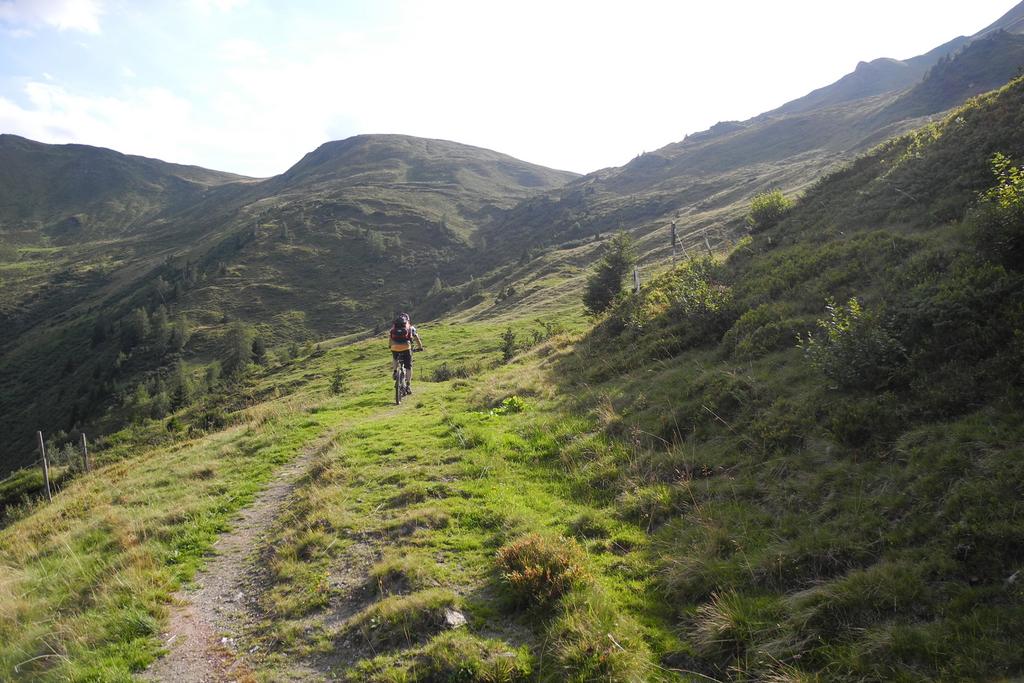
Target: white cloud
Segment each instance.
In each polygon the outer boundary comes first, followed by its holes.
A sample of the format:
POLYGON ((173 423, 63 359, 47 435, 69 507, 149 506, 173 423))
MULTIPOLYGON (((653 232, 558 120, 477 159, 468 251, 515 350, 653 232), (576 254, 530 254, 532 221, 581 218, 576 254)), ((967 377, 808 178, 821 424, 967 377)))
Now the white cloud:
POLYGON ((112 148, 122 152, 152 156, 171 161, 194 159, 197 151, 192 145, 190 138, 194 123, 190 104, 166 90, 159 88, 139 88, 122 98, 102 97, 73 93, 61 86, 42 82, 31 82, 24 87, 28 105, 22 106, 0 97, 0 129, 47 143, 79 143, 112 148))
POLYGON ((232 39, 222 42, 218 51, 221 58, 227 61, 234 62, 264 62, 268 56, 268 51, 264 46, 254 41, 245 39, 232 39))
POLYGON ((129 67, 125 65, 121 67, 121 75, 125 78, 135 78, 136 74, 134 70, 129 67))
POLYGON ((213 11, 228 12, 248 5, 249 0, 192 0, 194 6, 204 13, 209 13, 213 11))
POLYGON ((23 35, 28 29, 47 26, 61 30, 74 30, 95 33, 100 33, 99 17, 102 13, 102 6, 100 0, 0 0, 0 22, 13 26, 23 35))

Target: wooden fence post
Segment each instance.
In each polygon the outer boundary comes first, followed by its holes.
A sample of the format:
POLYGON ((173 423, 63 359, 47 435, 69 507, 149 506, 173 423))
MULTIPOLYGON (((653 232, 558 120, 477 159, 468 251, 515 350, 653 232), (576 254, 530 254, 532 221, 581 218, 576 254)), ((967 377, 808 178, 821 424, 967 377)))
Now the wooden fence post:
POLYGON ((87 472, 91 469, 89 458, 86 434, 82 432, 81 437, 81 448, 84 471, 87 472))
POLYGON ((37 438, 40 451, 42 455, 42 459, 43 471, 48 501, 52 502, 52 497, 49 474, 48 464, 43 436, 41 431, 37 431, 37 438))
POLYGON ((713 257, 713 252, 710 245, 707 235, 707 230, 705 227, 702 232, 703 237, 704 241, 709 257, 713 257))

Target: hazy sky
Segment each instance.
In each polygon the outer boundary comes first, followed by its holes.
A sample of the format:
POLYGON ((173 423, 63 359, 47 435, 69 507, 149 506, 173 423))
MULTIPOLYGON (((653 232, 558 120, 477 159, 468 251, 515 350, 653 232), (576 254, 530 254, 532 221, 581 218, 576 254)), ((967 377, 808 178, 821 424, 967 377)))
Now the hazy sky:
POLYGON ((723 120, 748 118, 838 79, 863 59, 913 57, 959 35, 976 33, 1013 7, 1016 0, 862 0, 838 3, 830 0, 604 1, 372 0, 0 0, 0 130, 45 142, 77 142, 254 176, 279 174, 323 142, 361 133, 397 133, 443 138, 494 149, 541 165, 582 172, 619 164, 723 120))

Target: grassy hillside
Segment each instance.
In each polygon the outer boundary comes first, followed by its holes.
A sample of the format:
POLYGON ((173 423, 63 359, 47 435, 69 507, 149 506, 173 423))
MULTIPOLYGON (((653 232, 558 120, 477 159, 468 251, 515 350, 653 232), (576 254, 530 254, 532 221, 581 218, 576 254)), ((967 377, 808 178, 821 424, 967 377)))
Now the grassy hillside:
POLYGON ((125 680, 156 657, 171 591, 193 575, 216 536, 283 462, 313 454, 280 519, 254 550, 253 600, 233 651, 257 680, 338 678, 369 681, 561 680, 1001 680, 1024 675, 1018 640, 1024 627, 1021 423, 1024 197, 1024 79, 974 101, 937 124, 887 143, 816 183, 779 223, 760 226, 726 256, 688 259, 622 299, 600 320, 584 321, 576 304, 546 312, 536 294, 469 310, 446 323, 420 326, 429 351, 417 357, 416 393, 400 407, 392 406, 382 340, 333 342, 247 371, 201 404, 120 433, 97 454, 103 469, 71 479, 52 505, 27 504, 0 534, 0 667, 30 680, 125 680), (508 326, 518 347, 508 360, 500 336, 508 326))
MULTIPOLYGON (((839 162, 921 122, 919 117, 936 113, 1009 76, 1019 51, 1019 36, 992 31, 982 39, 954 41, 906 62, 878 62, 794 104, 744 122, 727 123, 639 157, 625 166, 579 178, 457 143, 392 135, 362 136, 322 145, 281 176, 260 181, 80 146, 47 146, 10 136, 0 139, 0 187, 0 444, 0 473, 34 459, 30 437, 37 428, 59 438, 77 429, 102 435, 143 414, 166 415, 170 396, 186 383, 200 394, 214 362, 234 366, 231 345, 244 335, 278 355, 305 341, 375 329, 397 308, 413 309, 420 320, 463 308, 498 317, 553 285, 564 298, 607 234, 626 227, 639 239, 645 275, 669 259, 669 224, 676 222, 685 249, 732 242, 743 229, 743 216, 751 196, 773 188, 799 193, 839 162), (927 78, 912 90, 902 91, 930 67, 927 78)), ((1014 31, 1015 14, 992 27, 1014 31)))
POLYGON ((1018 578, 1024 557, 1024 523, 1017 502, 1024 478, 1021 462, 1021 308, 1024 292, 1020 255, 1024 210, 1022 111, 1024 80, 971 103, 936 126, 893 141, 819 182, 781 224, 757 234, 723 263, 693 261, 652 283, 640 297, 622 302, 576 349, 581 359, 568 361, 560 374, 581 379, 574 393, 606 425, 604 433, 634 442, 639 452, 631 458, 598 452, 586 466, 602 476, 590 485, 651 526, 655 551, 650 556, 658 582, 705 673, 716 677, 849 680, 989 680, 1020 675, 1024 663, 1014 643, 1024 625, 1024 598, 1018 578), (1015 160, 992 164, 997 151, 1015 160))
POLYGON ((5 242, 39 244, 43 239, 58 244, 73 244, 115 236, 141 227, 172 207, 196 202, 210 189, 227 183, 245 181, 241 176, 174 164, 81 145, 48 145, 3 133, 0 137, 0 232, 5 242))
POLYGON ((231 322, 246 323, 267 348, 373 328, 400 307, 439 312, 479 295, 474 256, 484 245, 476 240, 480 227, 524 197, 566 182, 574 175, 534 166, 493 152, 454 143, 395 136, 362 136, 320 147, 283 175, 260 183, 79 146, 55 147, 7 137, 3 145, 17 155, 35 194, 0 210, 0 219, 19 228, 2 236, 0 315, 0 433, 5 435, 0 472, 33 460, 31 437, 36 428, 51 434, 76 428, 102 434, 133 418, 132 397, 141 391, 154 397, 177 390, 183 365, 192 387, 211 363, 227 361, 231 322), (58 238, 47 226, 93 210, 82 224, 95 227, 58 238), (96 187, 80 187, 76 169, 86 169, 96 187), (48 218, 21 219, 45 206, 48 218), (146 198, 147 205, 136 207, 133 197, 146 198), (83 197, 65 191, 70 182, 83 197))

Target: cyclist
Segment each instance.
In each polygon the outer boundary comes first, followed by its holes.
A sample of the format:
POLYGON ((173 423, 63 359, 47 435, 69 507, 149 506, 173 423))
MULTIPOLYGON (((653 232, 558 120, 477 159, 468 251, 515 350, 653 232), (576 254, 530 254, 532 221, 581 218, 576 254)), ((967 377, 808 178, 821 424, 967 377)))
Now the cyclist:
POLYGON ((423 345, 415 327, 411 325, 409 314, 401 313, 395 320, 389 334, 389 341, 392 354, 392 372, 395 377, 400 363, 406 368, 406 384, 405 391, 408 395, 412 393, 411 381, 412 377, 412 345, 414 341, 417 345, 417 350, 422 351, 423 345))

